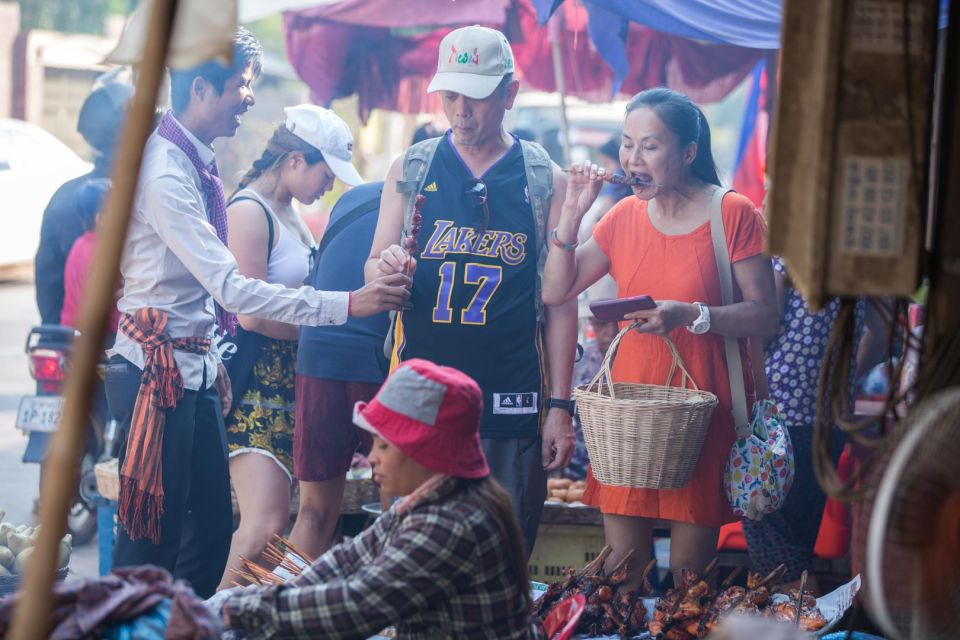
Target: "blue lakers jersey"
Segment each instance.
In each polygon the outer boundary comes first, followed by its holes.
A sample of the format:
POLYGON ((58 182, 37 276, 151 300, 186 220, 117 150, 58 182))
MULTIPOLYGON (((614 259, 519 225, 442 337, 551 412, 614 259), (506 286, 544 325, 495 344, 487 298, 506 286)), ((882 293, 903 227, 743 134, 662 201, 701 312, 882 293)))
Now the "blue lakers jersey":
POLYGON ((409 309, 398 315, 395 330, 395 359, 423 358, 464 371, 478 382, 484 394, 484 412, 481 428, 481 437, 531 437, 537 435, 544 383, 541 353, 541 328, 537 320, 535 299, 537 267, 536 229, 528 191, 521 148, 518 141, 481 176, 475 178, 452 145, 449 131, 439 145, 419 191, 426 199, 422 209, 423 222, 418 239, 420 249, 409 309))

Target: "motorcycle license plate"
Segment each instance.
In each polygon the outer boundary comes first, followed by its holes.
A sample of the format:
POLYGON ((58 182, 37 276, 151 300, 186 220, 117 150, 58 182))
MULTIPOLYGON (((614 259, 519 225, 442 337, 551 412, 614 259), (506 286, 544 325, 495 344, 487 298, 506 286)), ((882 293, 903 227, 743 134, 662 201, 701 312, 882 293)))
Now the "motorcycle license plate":
POLYGON ((34 431, 47 432, 56 431, 61 418, 64 404, 64 398, 60 396, 26 396, 21 399, 19 406, 16 423, 16 427, 24 431, 30 432, 34 431))

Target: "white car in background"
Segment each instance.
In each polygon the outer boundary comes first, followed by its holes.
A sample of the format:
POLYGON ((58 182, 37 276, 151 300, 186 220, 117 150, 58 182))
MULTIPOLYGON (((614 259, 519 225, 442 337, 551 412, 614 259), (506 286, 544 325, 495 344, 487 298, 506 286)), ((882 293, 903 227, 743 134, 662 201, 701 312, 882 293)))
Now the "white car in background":
POLYGON ((0 268, 32 263, 38 247, 43 213, 54 192, 65 182, 90 172, 93 165, 84 160, 53 135, 33 124, 17 119, 0 118, 0 205, 3 209, 3 221, 0 227, 0 268))

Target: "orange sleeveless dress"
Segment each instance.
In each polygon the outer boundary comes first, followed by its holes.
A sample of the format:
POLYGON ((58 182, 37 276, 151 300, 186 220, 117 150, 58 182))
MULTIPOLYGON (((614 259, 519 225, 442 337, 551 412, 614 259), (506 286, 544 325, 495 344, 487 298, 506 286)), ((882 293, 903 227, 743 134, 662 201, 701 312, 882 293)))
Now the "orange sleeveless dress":
MULTIPOLYGON (((636 489, 603 485, 589 473, 583 501, 606 513, 678 521, 708 526, 719 526, 736 520, 722 490, 722 475, 730 447, 735 438, 723 337, 714 333, 696 335, 679 326, 670 335, 697 385, 716 394, 719 399, 693 477, 684 488, 669 490, 636 489)), ((631 197, 619 202, 595 227, 594 239, 611 262, 611 274, 617 285, 618 297, 649 295, 654 299, 704 303, 710 306, 721 306, 721 294, 709 222, 686 234, 666 235, 657 230, 647 216, 647 202, 631 197)), ((658 336, 630 332, 620 343, 612 372, 614 380, 663 385, 666 380, 672 359, 663 339, 658 336)), ((730 192, 723 198, 722 210, 731 264, 761 254, 764 248, 765 226, 751 202, 743 196, 730 192)), ((745 372, 751 372, 746 341, 740 340, 745 372)), ((753 376, 749 373, 745 378, 749 402, 753 395, 753 376)), ((679 384, 679 374, 672 383, 679 384)))

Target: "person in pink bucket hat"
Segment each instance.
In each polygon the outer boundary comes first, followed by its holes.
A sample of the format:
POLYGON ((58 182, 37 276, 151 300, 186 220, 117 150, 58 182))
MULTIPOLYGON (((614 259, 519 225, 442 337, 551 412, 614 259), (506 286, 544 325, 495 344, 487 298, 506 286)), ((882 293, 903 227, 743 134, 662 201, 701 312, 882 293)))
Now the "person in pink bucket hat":
POLYGON ((483 408, 482 392, 474 380, 459 370, 419 359, 402 362, 369 403, 358 402, 354 411, 354 423, 373 434, 374 444, 369 458, 376 482, 389 494, 405 496, 355 539, 332 548, 301 574, 282 585, 250 587, 237 590, 224 600, 221 611, 225 627, 241 638, 305 637, 365 639, 388 627, 396 626, 398 638, 526 639, 543 637, 532 617, 524 542, 508 493, 492 478, 480 443, 479 429, 483 408))

